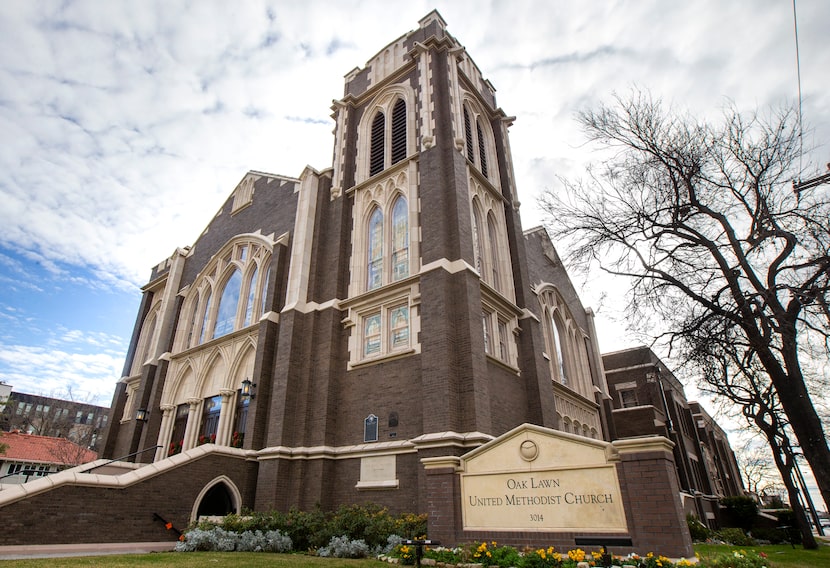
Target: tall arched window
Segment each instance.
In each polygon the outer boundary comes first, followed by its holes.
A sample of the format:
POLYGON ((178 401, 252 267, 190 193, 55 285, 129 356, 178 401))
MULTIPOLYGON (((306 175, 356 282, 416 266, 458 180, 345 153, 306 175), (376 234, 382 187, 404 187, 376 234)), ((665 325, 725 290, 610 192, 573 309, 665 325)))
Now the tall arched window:
POLYGON ((194 345, 194 335, 196 331, 196 327, 197 319, 199 314, 198 297, 193 301, 192 309, 189 320, 187 326, 187 333, 185 347, 186 348, 190 347, 194 345))
POLYGON ((391 164, 394 164, 406 158, 407 153, 406 142, 406 105, 403 99, 398 99, 393 108, 392 115, 392 133, 391 156, 391 164))
POLYGON ((551 318, 552 335, 554 341, 555 355, 557 359, 556 363, 556 367, 559 374, 560 382, 564 385, 568 385, 568 377, 566 373, 566 366, 562 338, 565 333, 563 329, 560 329, 561 324, 558 317, 554 314, 551 318))
POLYGON ((487 217, 487 225, 490 254, 491 285, 498 290, 500 289, 499 270, 499 246, 497 236, 496 222, 491 211, 487 217))
POLYGON ((367 230, 368 253, 367 266, 367 288, 371 290, 381 286, 383 282, 383 215, 380 208, 375 208, 370 217, 367 230))
POLYGON ((206 297, 204 302, 203 311, 202 324, 199 339, 199 343, 203 342, 207 336, 207 330, 209 319, 212 295, 209 289, 206 293, 206 297))
POLYGON ((248 280, 248 293, 246 302, 244 326, 251 325, 253 315, 254 303, 256 295, 256 287, 258 271, 258 267, 255 266, 248 280))
POLYGON ((465 102, 463 109, 464 133, 467 159, 477 167, 484 177, 488 177, 487 141, 486 136, 486 124, 475 110, 471 110, 465 102))
POLYGON ((262 288, 261 299, 261 311, 260 316, 264 315, 269 309, 267 301, 269 289, 270 275, 270 263, 265 265, 265 278, 264 283, 262 288))
POLYGON ((484 241, 483 243, 481 214, 478 205, 475 201, 473 204, 473 214, 472 221, 473 225, 472 229, 473 247, 475 268, 483 278, 483 264, 482 260, 484 241))
POLYGON ((371 131, 370 154, 370 169, 369 174, 372 176, 383 171, 384 167, 385 141, 385 117, 382 111, 378 111, 372 122, 371 131))
POLYGON ((239 300, 242 278, 240 271, 238 269, 234 269, 233 273, 226 283, 219 302, 213 336, 215 338, 220 337, 234 330, 235 321, 239 300))
POLYGON ((475 162, 475 156, 473 134, 469 111, 465 106, 463 109, 464 126, 465 132, 466 149, 467 157, 471 162, 475 162))
POLYGON ((392 282, 405 278, 409 275, 409 246, 408 213, 407 203, 406 199, 402 197, 398 197, 395 201, 392 211, 392 257, 391 261, 392 271, 392 282))
POLYGON ((485 141, 480 119, 477 119, 476 126, 479 154, 479 167, 483 176, 488 177, 488 172, 486 150, 485 141))

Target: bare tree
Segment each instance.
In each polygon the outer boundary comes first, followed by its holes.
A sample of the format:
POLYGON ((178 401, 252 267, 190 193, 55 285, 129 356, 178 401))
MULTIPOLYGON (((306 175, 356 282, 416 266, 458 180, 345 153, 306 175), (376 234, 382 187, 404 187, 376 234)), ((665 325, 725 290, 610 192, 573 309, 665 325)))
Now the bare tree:
POLYGON ((661 321, 661 329, 644 330, 703 373, 707 355, 723 356, 719 348, 699 349, 699 341, 713 335, 738 342, 737 358, 761 370, 817 480, 824 503, 830 505, 830 452, 810 388, 825 383, 807 372, 813 357, 830 355, 830 201, 826 184, 793 184, 801 148, 795 113, 787 109, 747 116, 727 107, 722 124, 716 125, 667 112, 647 94, 635 91, 629 98, 616 97, 615 104, 579 114, 579 120, 589 139, 611 150, 608 161, 586 181, 564 182, 564 195, 548 190, 540 201, 549 218, 549 228, 557 238, 572 240, 571 260, 585 268, 595 266, 630 279, 629 314, 633 322, 661 321))
POLYGON ((737 451, 741 474, 747 491, 762 499, 766 496, 778 492, 778 479, 774 472, 774 465, 767 446, 759 446, 755 439, 751 439, 741 448, 737 451))

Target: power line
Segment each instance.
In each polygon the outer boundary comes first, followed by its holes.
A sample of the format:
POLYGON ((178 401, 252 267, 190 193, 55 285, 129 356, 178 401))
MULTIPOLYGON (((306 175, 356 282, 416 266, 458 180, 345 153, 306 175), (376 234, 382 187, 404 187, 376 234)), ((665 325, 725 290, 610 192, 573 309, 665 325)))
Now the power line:
POLYGON ((803 150, 803 134, 802 111, 802 97, 799 48, 796 0, 792 0, 794 29, 796 56, 797 78, 798 102, 798 117, 799 141, 800 145, 799 152, 799 168, 798 172, 800 176, 802 170, 803 150))

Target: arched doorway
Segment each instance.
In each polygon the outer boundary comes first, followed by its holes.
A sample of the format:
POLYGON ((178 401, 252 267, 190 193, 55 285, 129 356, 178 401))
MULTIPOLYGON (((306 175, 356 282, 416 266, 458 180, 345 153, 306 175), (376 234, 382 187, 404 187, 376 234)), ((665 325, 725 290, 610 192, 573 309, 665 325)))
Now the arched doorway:
POLYGON ((238 490, 231 480, 224 476, 221 476, 205 487, 197 498, 194 509, 194 514, 192 520, 197 520, 201 517, 210 516, 223 516, 233 513, 240 513, 240 495, 238 490))

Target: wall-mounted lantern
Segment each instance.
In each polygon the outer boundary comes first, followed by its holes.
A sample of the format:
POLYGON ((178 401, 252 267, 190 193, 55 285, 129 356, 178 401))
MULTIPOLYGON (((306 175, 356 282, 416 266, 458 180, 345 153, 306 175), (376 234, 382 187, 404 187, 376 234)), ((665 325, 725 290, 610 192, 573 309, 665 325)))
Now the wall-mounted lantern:
POLYGON ((252 382, 247 378, 242 381, 241 385, 241 389, 240 393, 242 397, 252 399, 256 396, 253 390, 256 386, 256 384, 252 382))

